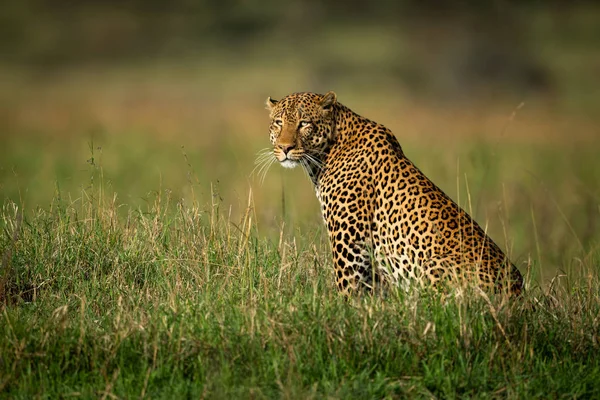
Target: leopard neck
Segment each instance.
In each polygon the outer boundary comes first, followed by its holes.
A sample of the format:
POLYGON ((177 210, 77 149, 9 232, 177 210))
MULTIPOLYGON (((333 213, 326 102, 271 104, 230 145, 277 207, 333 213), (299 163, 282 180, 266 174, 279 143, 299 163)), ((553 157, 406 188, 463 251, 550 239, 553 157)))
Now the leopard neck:
POLYGON ((338 103, 335 106, 335 125, 334 144, 341 144, 346 142, 356 135, 358 127, 369 124, 375 124, 373 121, 361 116, 342 104, 338 103))
POLYGON ((344 144, 351 140, 356 135, 357 127, 366 124, 375 124, 374 122, 357 114, 344 105, 338 103, 334 105, 334 117, 335 123, 334 132, 330 141, 326 147, 318 158, 321 168, 314 164, 309 164, 305 169, 314 185, 317 185, 319 177, 323 171, 322 166, 327 165, 327 159, 333 148, 344 144))

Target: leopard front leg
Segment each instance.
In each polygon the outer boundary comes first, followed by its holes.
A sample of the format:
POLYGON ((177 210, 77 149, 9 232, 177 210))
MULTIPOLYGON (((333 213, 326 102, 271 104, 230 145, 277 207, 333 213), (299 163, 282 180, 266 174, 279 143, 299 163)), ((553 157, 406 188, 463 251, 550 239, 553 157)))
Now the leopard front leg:
POLYGON ((347 295, 351 294, 352 292, 364 290, 371 291, 380 280, 379 275, 373 268, 373 256, 371 247, 369 242, 358 236, 351 237, 349 233, 341 230, 330 232, 330 242, 332 249, 336 280, 337 286, 339 291, 347 295))
POLYGON ((373 239, 372 235, 373 223, 371 202, 374 194, 369 175, 358 177, 352 171, 361 170, 362 163, 359 157, 345 160, 343 166, 335 165, 321 176, 317 191, 317 195, 321 204, 323 218, 326 225, 332 251, 337 287, 342 293, 347 294, 363 289, 371 290, 378 281, 378 274, 374 272, 373 254, 372 247, 373 239))

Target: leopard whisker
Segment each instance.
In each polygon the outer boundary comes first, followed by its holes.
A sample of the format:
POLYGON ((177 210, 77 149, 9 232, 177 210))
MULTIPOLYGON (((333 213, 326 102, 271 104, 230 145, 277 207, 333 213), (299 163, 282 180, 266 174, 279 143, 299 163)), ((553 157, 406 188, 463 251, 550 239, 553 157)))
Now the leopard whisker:
POLYGON ((258 172, 259 180, 261 184, 263 184, 266 177, 266 175, 268 171, 272 165, 276 160, 276 159, 277 158, 273 157, 271 158, 266 160, 258 172))
POLYGON ((255 162, 255 164, 259 164, 261 161, 265 159, 273 156, 273 150, 269 148, 265 148, 258 152, 257 155, 255 162))
POLYGON ((303 171, 309 180, 311 179, 310 173, 309 170, 310 167, 307 162, 304 158, 301 158, 299 161, 303 171))
POLYGON ((311 154, 320 155, 327 155, 328 153, 324 151, 316 149, 311 149, 310 152, 311 154))
POLYGON ((266 148, 261 150, 257 153, 257 157, 255 161, 255 166, 250 175, 256 174, 261 184, 263 183, 267 173, 273 163, 276 159, 273 152, 272 148, 266 148))
POLYGON ((255 162, 255 166, 251 172, 251 176, 252 175, 256 174, 254 173, 261 170, 265 163, 269 162, 268 158, 265 158, 260 160, 258 158, 255 162))
POLYGON ((322 162, 316 158, 311 155, 307 153, 304 156, 309 163, 316 168, 317 172, 318 171, 322 169, 322 162))

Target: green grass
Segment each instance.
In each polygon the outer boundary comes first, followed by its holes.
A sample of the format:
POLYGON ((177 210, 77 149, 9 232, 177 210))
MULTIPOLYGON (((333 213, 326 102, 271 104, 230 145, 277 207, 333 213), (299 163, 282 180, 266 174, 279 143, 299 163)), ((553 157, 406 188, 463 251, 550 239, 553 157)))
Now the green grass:
POLYGON ((226 398, 319 397, 349 398, 414 397, 595 397, 600 395, 600 308, 599 253, 589 253, 569 279, 559 278, 550 291, 532 287, 522 300, 511 303, 502 298, 489 298, 479 292, 421 293, 389 293, 384 296, 344 299, 335 292, 325 243, 320 239, 299 241, 283 233, 281 241, 270 242, 257 233, 252 199, 242 220, 233 222, 217 212, 217 206, 169 205, 170 198, 158 195, 147 209, 131 209, 124 215, 96 189, 69 203, 56 197, 50 207, 24 215, 16 204, 7 201, 2 211, 2 305, 0 331, 0 396, 7 398, 58 397, 153 398, 194 397, 226 398))
POLYGON ((529 104, 511 116, 514 104, 424 107, 395 93, 337 89, 341 102, 394 130, 406 153, 428 176, 478 220, 527 277, 528 289, 522 300, 512 303, 474 291, 445 293, 399 293, 343 299, 335 290, 329 249, 313 190, 301 171, 273 167, 262 186, 251 174, 256 151, 268 146, 264 97, 286 93, 290 87, 311 85, 293 73, 277 75, 281 81, 272 89, 272 76, 265 69, 222 71, 227 88, 212 74, 166 69, 163 76, 134 69, 122 72, 74 75, 42 82, 3 80, 9 89, 0 93, 0 195, 0 398, 71 397, 96 398, 244 398, 569 397, 592 398, 600 396, 600 253, 599 248, 600 216, 598 120, 529 104))

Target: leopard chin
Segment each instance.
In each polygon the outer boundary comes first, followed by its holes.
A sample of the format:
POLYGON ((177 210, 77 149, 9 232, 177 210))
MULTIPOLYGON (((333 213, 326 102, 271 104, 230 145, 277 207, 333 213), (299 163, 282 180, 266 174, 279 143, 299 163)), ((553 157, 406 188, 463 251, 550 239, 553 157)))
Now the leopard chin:
POLYGON ((298 161, 294 161, 287 159, 284 160, 279 163, 285 168, 294 168, 299 165, 299 163, 298 161))

